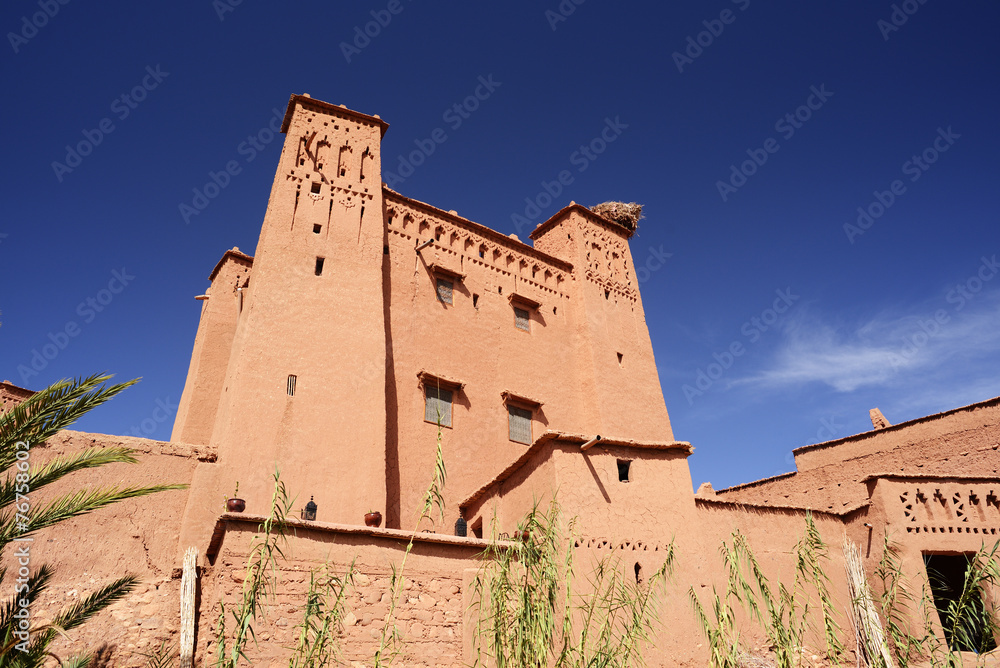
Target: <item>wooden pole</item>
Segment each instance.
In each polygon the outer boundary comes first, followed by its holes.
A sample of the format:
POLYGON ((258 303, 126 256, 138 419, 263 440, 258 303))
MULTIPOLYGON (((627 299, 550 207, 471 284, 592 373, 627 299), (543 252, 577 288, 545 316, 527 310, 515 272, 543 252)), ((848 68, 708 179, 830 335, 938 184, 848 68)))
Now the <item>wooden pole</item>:
POLYGON ((195 595, 197 574, 196 570, 197 550, 193 547, 189 547, 184 556, 180 595, 180 668, 192 668, 194 652, 195 595))

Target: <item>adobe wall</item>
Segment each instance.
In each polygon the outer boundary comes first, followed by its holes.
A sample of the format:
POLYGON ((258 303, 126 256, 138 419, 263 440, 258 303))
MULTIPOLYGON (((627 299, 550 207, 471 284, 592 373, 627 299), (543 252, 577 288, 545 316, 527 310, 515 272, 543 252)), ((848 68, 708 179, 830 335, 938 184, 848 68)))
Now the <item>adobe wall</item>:
POLYGON ((8 381, 0 382, 0 413, 4 413, 25 400, 31 396, 35 392, 14 385, 8 381))
MULTIPOLYGON (((37 623, 51 618, 61 609, 127 573, 138 575, 143 582, 125 599, 110 607, 86 624, 68 633, 71 640, 59 637, 52 650, 63 658, 82 649, 93 650, 106 643, 113 649, 114 665, 141 666, 145 660, 134 652, 151 650, 176 634, 179 611, 179 580, 172 580, 178 536, 188 490, 176 490, 121 502, 38 532, 30 548, 31 569, 47 564, 56 570, 52 583, 31 610, 37 623)), ((198 460, 211 460, 215 455, 209 448, 135 438, 64 430, 45 443, 31 447, 31 465, 43 464, 55 457, 71 457, 89 448, 126 447, 135 450, 137 464, 113 464, 72 474, 30 497, 34 509, 63 493, 106 486, 143 486, 189 482, 198 460)), ((6 556, 9 567, 15 548, 8 548, 6 556)))
MULTIPOLYGON (((348 596, 344 635, 341 644, 346 662, 369 662, 379 645, 384 620, 389 610, 392 567, 400 568, 409 537, 405 532, 317 524, 308 528, 299 520, 282 548, 286 558, 278 561, 276 598, 265 605, 266 621, 253 624, 260 646, 249 643, 246 650, 254 665, 285 665, 296 639, 311 570, 329 564, 342 576, 351 560, 355 565, 355 585, 348 596)), ((404 650, 396 665, 456 668, 470 664, 471 625, 462 626, 469 602, 469 583, 477 566, 476 556, 486 547, 482 541, 419 533, 402 572, 405 579, 396 610, 396 625, 402 635, 404 650)), ((231 611, 240 600, 251 542, 257 535, 259 518, 248 517, 230 520, 215 562, 204 570, 201 580, 200 621, 196 662, 210 663, 215 650, 213 643, 220 598, 231 611)), ((232 632, 231 616, 227 628, 232 632)))
POLYGON ((868 476, 882 474, 914 474, 944 477, 974 473, 978 475, 997 475, 1000 468, 998 429, 1000 422, 1000 398, 980 404, 828 443, 797 449, 795 453, 798 471, 791 475, 740 485, 716 492, 719 498, 747 503, 771 505, 788 505, 838 511, 864 501, 869 495, 863 480, 868 476))
POLYGON ((291 493, 303 504, 313 495, 324 519, 359 524, 367 510, 385 504, 385 341, 381 281, 383 230, 379 147, 385 124, 373 117, 297 95, 291 101, 281 130, 286 134, 253 262, 252 280, 246 288, 211 441, 219 451, 219 466, 198 471, 186 515, 183 545, 207 543, 212 518, 198 509, 214 506, 223 495, 231 495, 237 480, 250 509, 266 509, 271 497, 273 474, 277 465, 291 493), (288 376, 297 376, 294 397, 288 391, 288 376), (325 260, 320 272, 317 259, 325 260))
POLYGON ((202 301, 202 308, 185 386, 179 404, 170 441, 207 445, 211 440, 220 402, 238 320, 244 305, 243 291, 248 288, 253 259, 235 249, 226 252, 209 277, 211 285, 206 291, 207 299, 202 301))
POLYGON ((524 452, 529 446, 509 440, 505 390, 543 402, 541 408, 533 411, 533 436, 555 426, 586 420, 581 407, 579 360, 573 345, 578 326, 570 307, 574 280, 568 266, 496 232, 386 191, 386 222, 388 254, 385 258, 384 287, 388 365, 387 489, 389 500, 387 526, 413 527, 415 513, 433 474, 437 425, 424 421, 425 397, 419 371, 465 383, 454 395, 452 426, 442 431, 448 478, 445 495, 451 513, 446 524, 455 523, 458 502, 524 452), (530 333, 515 328, 511 294, 530 297, 542 305, 531 312, 530 333), (453 280, 453 304, 446 304, 437 298, 436 276, 453 280), (414 247, 437 234, 439 240, 416 254, 414 247), (461 279, 437 272, 440 267, 465 276, 461 279))

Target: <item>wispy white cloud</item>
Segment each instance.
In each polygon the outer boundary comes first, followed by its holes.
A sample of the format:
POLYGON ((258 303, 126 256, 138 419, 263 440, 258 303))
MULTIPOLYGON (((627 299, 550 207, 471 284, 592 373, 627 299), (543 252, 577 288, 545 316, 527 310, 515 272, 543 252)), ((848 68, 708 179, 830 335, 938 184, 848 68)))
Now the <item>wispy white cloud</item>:
POLYGON ((773 354, 758 372, 730 382, 730 386, 750 386, 780 389, 811 383, 822 383, 840 392, 850 392, 863 387, 898 385, 919 377, 943 375, 950 379, 981 378, 985 370, 981 360, 1000 351, 1000 289, 981 293, 958 310, 941 299, 904 312, 886 310, 865 322, 850 325, 834 324, 811 308, 801 309, 788 318, 782 330, 782 340, 773 354))

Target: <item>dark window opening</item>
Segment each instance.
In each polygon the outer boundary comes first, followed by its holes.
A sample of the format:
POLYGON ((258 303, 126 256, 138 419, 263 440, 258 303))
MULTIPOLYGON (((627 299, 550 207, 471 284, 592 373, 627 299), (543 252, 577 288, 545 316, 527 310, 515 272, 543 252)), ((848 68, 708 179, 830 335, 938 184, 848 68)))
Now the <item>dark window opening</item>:
POLYGON ((610 294, 609 290, 605 290, 604 295, 606 300, 610 299, 609 298, 609 294, 610 294))
POLYGON ((502 296, 502 287, 498 286, 498 294, 501 294, 502 296))
POLYGON ((474 308, 478 308, 478 304, 479 296, 478 294, 473 294, 473 304, 474 308))
POLYGON ((948 646, 952 651, 989 652, 997 647, 996 641, 983 622, 987 618, 988 612, 982 591, 970 592, 966 591, 968 575, 973 554, 924 554, 924 561, 934 601, 948 646), (966 609, 959 611, 960 602, 964 597, 966 609), (956 617, 961 628, 956 631, 956 617))
POLYGON ((312 182, 311 187, 311 192, 312 194, 316 194, 320 193, 321 188, 321 184, 318 182, 312 182))
POLYGON ((315 265, 315 275, 318 276, 322 275, 323 270, 325 261, 325 258, 317 257, 315 265))
POLYGON ((531 444, 531 425, 532 411, 514 406, 508 406, 509 420, 509 440, 519 443, 529 445, 531 444))
POLYGON ((453 394, 451 390, 441 389, 437 387, 429 386, 425 388, 425 421, 440 425, 446 427, 452 427, 452 404, 453 394))
POLYGON ((480 258, 484 258, 485 256, 485 251, 482 249, 480 249, 479 252, 479 256, 480 258))
POLYGON ((635 579, 637 584, 642 584, 642 567, 637 561, 634 566, 635 579))
POLYGON ((623 361, 623 354, 619 352, 617 354, 617 359, 620 366, 622 365, 623 361))
POLYGON ((442 302, 448 304, 453 304, 453 282, 439 277, 436 282, 438 299, 442 302))
POLYGON ((618 476, 620 482, 630 482, 630 470, 631 460, 617 460, 618 476))
POLYGON ((318 224, 314 224, 313 228, 313 232, 314 234, 318 234, 320 233, 322 229, 322 225, 318 224))
POLYGON ((516 328, 527 332, 530 331, 530 314, 528 310, 522 308, 514 307, 515 323, 516 328))
POLYGON ((296 391, 297 377, 296 375, 289 375, 287 378, 287 384, 286 391, 288 396, 294 396, 296 391))
POLYGON ((557 314, 557 307, 553 307, 553 313, 554 315, 557 314))
POLYGON ((482 539, 483 537, 483 524, 482 519, 479 519, 471 528, 472 533, 475 538, 482 539))

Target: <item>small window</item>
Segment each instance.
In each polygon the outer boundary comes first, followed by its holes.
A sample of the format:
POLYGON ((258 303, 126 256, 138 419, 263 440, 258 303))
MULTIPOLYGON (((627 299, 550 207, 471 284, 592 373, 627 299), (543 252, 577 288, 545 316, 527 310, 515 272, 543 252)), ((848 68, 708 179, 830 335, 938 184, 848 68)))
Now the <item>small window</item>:
POLYGON ((447 427, 452 427, 452 403, 453 391, 429 386, 425 388, 425 421, 447 427))
POLYGON ((643 578, 642 567, 640 563, 636 562, 634 565, 635 580, 637 584, 643 584, 643 578))
POLYGON ((530 410, 514 406, 508 406, 509 420, 509 440, 519 443, 530 445, 532 441, 531 438, 531 425, 532 413, 530 410))
POLYGON ((318 224, 314 224, 313 229, 313 233, 316 234, 320 234, 322 229, 322 225, 318 224))
POLYGON ((288 396, 294 396, 296 391, 297 375, 289 375, 287 378, 287 386, 286 391, 288 396))
POLYGON ((617 354, 617 359, 620 367, 623 363, 623 354, 619 352, 617 354))
POLYGON ((528 310, 514 306, 515 324, 516 328, 525 331, 530 331, 530 314, 528 310))
POLYGON ((324 268, 325 258, 317 257, 315 265, 315 276, 321 276, 324 268))
POLYGON ((474 308, 478 308, 478 304, 479 296, 478 294, 473 294, 473 304, 474 308))
POLYGON ((483 522, 481 518, 471 527, 472 534, 475 538, 479 539, 483 539, 483 522))
POLYGON ((447 304, 453 304, 453 282, 449 280, 441 278, 438 278, 436 282, 438 299, 447 304))
POLYGON ((321 189, 321 184, 318 182, 312 182, 311 187, 311 193, 314 194, 319 194, 321 189))
POLYGON ((622 460, 618 459, 617 463, 619 482, 630 482, 630 470, 631 460, 622 460))
POLYGON ((608 300, 609 298, 610 293, 609 290, 605 290, 604 293, 605 299, 608 300))

